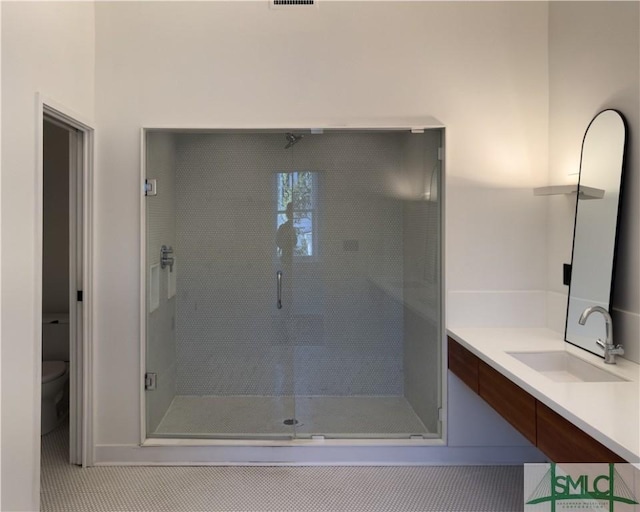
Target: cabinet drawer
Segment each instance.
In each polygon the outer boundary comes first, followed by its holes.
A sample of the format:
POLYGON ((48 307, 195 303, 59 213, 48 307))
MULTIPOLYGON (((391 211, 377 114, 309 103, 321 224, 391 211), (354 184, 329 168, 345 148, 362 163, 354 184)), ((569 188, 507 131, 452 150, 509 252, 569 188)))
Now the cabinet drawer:
POLYGON ((458 343, 450 337, 448 339, 448 366, 450 370, 475 392, 478 393, 478 370, 479 358, 458 343))
POLYGON ((479 395, 532 443, 536 445, 536 400, 530 395, 504 376, 483 362, 479 360, 479 395))
POLYGON ((537 402, 537 436, 538 446, 553 462, 571 462, 575 463, 590 462, 626 462, 622 458, 594 439, 589 435, 555 412, 540 402, 537 402))

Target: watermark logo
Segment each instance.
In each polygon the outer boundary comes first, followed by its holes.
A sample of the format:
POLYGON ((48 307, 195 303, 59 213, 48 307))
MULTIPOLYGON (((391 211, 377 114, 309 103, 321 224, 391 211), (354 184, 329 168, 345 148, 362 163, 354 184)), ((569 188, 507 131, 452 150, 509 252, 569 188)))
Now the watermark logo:
POLYGON ((588 511, 631 512, 640 512, 637 496, 640 483, 640 472, 632 464, 552 464, 525 464, 525 512, 588 511))

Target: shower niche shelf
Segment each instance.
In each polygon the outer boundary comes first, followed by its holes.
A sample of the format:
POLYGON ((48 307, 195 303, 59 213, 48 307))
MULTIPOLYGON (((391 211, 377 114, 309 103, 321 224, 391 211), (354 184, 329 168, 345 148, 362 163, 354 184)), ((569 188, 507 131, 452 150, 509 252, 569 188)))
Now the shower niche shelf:
MULTIPOLYGON (((533 191, 535 196, 562 195, 569 195, 578 193, 578 184, 570 184, 568 185, 561 185, 549 186, 534 188, 533 191)), ((579 195, 580 199, 601 199, 604 197, 605 191, 601 189, 592 187, 582 186, 580 188, 579 195)))

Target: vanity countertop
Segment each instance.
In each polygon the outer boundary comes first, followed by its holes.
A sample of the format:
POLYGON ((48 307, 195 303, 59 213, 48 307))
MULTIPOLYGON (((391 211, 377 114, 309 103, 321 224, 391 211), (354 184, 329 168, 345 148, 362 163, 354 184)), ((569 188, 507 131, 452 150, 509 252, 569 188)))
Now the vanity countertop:
POLYGON ((562 334, 549 329, 537 328, 452 328, 447 331, 450 336, 485 362, 543 403, 629 462, 639 462, 640 455, 640 365, 618 357, 616 365, 606 365, 602 358, 564 342, 562 334), (607 371, 628 380, 617 382, 557 382, 534 370, 507 352, 518 352, 563 351, 563 350, 607 371))

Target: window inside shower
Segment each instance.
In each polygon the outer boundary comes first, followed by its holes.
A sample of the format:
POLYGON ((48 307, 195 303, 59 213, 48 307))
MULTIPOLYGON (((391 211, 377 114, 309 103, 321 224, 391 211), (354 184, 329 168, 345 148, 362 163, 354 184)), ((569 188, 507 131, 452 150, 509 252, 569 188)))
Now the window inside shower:
POLYGON ((442 168, 438 155, 443 143, 442 129, 426 129, 423 134, 397 130, 324 130, 322 134, 269 130, 199 131, 145 130, 145 177, 155 182, 155 190, 144 198, 145 345, 147 388, 144 393, 146 437, 236 439, 301 439, 322 436, 327 439, 400 439, 441 437, 442 353, 442 168))
POLYGON ((278 256, 283 257, 283 249, 280 245, 287 242, 277 239, 279 231, 281 240, 286 233, 290 214, 293 230, 290 237, 293 250, 293 257, 314 257, 317 253, 316 243, 317 239, 317 220, 315 213, 317 201, 317 188, 318 172, 310 171, 276 172, 276 199, 277 203, 276 222, 276 247, 278 256))

